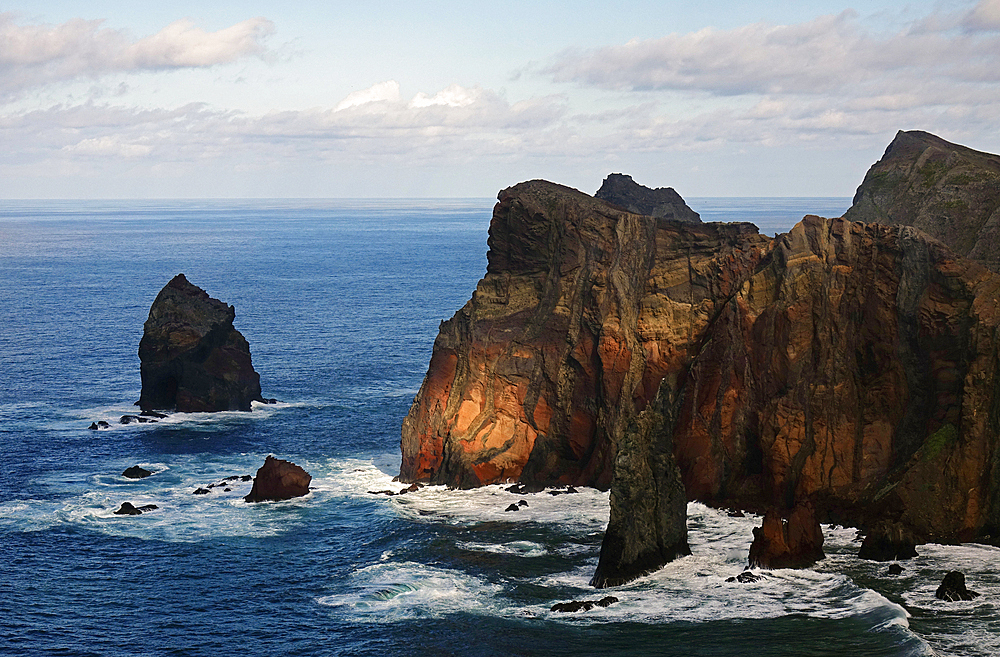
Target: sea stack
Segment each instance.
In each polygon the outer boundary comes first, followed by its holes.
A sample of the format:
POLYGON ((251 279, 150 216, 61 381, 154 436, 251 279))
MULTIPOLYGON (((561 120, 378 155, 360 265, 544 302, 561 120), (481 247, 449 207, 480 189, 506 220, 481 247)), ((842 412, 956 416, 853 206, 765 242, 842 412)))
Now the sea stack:
POLYGON ((612 173, 604 180, 600 189, 596 192, 595 197, 634 213, 658 218, 697 223, 701 222, 700 215, 689 207, 680 195, 671 187, 653 189, 635 182, 629 174, 612 173))
POLYGON ((253 369, 249 344, 242 334, 234 328, 235 308, 209 296, 205 291, 189 282, 183 274, 177 274, 160 292, 152 304, 139 347, 142 389, 138 404, 143 411, 168 410, 183 412, 251 411, 251 401, 263 401, 259 374, 253 369))

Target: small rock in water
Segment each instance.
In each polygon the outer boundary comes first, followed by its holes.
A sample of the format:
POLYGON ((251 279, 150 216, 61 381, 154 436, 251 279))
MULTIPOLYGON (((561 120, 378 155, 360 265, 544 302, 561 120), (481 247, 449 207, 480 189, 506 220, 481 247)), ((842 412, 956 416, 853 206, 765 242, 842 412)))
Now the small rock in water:
POLYGON ((151 476, 154 473, 137 465, 135 465, 126 469, 122 474, 123 477, 134 479, 139 479, 151 476))
POLYGON ((418 491, 420 487, 417 483, 413 483, 408 487, 399 491, 400 496, 401 495, 418 491))
POLYGON ((505 510, 505 512, 519 511, 521 507, 517 504, 513 504, 512 502, 505 510))
POLYGON ((944 578, 935 595, 939 599, 948 601, 971 600, 979 596, 980 594, 970 590, 966 587, 964 574, 958 571, 950 571, 944 578))
POLYGON ((527 507, 528 505, 527 501, 522 499, 517 502, 517 506, 522 507, 527 507))
POLYGON ((727 578, 725 582, 750 583, 755 583, 766 578, 762 575, 755 574, 748 570, 745 571, 736 576, 727 578))
POLYGON ((903 570, 904 570, 901 565, 897 563, 894 563, 889 566, 887 571, 888 575, 893 575, 893 576, 902 574, 903 570))
POLYGON ((382 490, 380 491, 368 491, 369 494, 380 495, 395 496, 396 492, 389 490, 382 490))
POLYGON ((196 495, 200 495, 209 494, 211 490, 204 488, 200 488, 200 487, 195 490, 193 494, 196 495))
POLYGON ((113 513, 117 515, 140 515, 144 512, 153 510, 158 508, 158 506, 153 504, 145 505, 136 508, 131 502, 123 502, 120 508, 113 513))
POLYGON ((607 596, 599 600, 590 600, 572 601, 565 603, 557 603, 552 606, 550 610, 557 612, 571 613, 581 611, 588 611, 592 609, 596 606, 605 608, 615 603, 619 602, 619 599, 613 596, 607 596))

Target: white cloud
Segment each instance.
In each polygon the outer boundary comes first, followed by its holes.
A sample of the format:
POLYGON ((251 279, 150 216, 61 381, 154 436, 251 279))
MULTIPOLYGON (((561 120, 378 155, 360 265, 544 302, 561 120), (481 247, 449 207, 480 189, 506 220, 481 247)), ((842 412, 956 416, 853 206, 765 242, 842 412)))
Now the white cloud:
MULTIPOLYGON (((564 52, 545 71, 555 80, 617 90, 697 90, 719 95, 856 93, 887 85, 917 85, 935 79, 962 82, 1000 82, 1000 35, 985 33, 956 33, 953 21, 937 21, 935 30, 926 19, 907 31, 888 35, 874 34, 864 29, 853 9, 842 13, 792 25, 753 24, 729 30, 704 29, 690 34, 680 34, 580 52, 564 52)), ((1000 0, 983 0, 965 22, 981 27, 990 24, 1000 28, 1000 0)))
POLYGON ((94 78, 111 73, 166 69, 207 67, 231 62, 249 56, 265 54, 264 40, 275 30, 273 24, 265 18, 253 18, 216 32, 206 32, 186 20, 174 22, 155 35, 136 40, 125 32, 102 27, 102 21, 75 19, 58 25, 42 24, 20 25, 12 14, 0 14, 0 97, 11 98, 23 91, 56 82, 85 78, 94 78))
POLYGON ((963 26, 970 31, 1000 31, 1000 0, 982 0, 964 17, 963 26))
POLYGON ((351 93, 346 98, 336 105, 335 111, 339 111, 371 103, 382 102, 387 102, 394 103, 399 101, 400 97, 400 88, 398 82, 392 80, 376 84, 367 89, 351 93))

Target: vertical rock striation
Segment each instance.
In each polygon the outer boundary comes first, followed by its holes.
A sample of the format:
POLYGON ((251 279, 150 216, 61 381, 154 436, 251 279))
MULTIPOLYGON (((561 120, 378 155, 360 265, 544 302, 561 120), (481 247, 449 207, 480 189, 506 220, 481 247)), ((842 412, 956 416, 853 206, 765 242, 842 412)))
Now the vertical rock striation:
POLYGON ((139 348, 142 389, 138 404, 144 412, 158 409, 184 412, 251 411, 251 401, 263 401, 259 374, 253 369, 249 345, 241 333, 234 328, 235 308, 209 296, 205 291, 189 282, 183 274, 177 274, 158 294, 151 307, 139 348))

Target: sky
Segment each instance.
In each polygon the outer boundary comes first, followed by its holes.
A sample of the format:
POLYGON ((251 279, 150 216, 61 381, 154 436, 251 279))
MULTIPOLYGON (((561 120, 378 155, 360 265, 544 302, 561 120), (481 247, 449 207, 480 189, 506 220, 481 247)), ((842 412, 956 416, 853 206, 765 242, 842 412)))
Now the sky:
POLYGON ((890 2, 877 0, 851 5, 842 0, 583 2, 540 0, 490 3, 397 1, 276 3, 270 0, 175 2, 15 0, 0 6, 0 198, 215 198, 490 197, 519 181, 542 178, 594 193, 608 173, 621 172, 650 187, 673 187, 683 196, 851 196, 898 130, 924 130, 978 150, 1000 153, 1000 0, 890 2))

